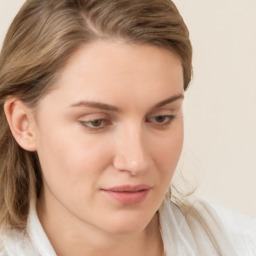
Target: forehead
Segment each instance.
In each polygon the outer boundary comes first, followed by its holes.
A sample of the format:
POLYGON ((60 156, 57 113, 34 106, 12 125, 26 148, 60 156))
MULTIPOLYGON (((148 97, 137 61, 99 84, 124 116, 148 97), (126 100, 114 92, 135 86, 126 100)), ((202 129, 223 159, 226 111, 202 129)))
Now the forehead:
POLYGON ((55 84, 56 89, 52 92, 60 95, 63 99, 68 96, 67 100, 78 101, 84 99, 102 101, 111 100, 115 99, 115 103, 122 103, 127 100, 139 100, 159 97, 159 100, 166 98, 173 95, 183 93, 183 73, 181 61, 175 54, 168 50, 158 47, 150 45, 133 45, 122 42, 114 41, 100 41, 80 47, 70 58, 60 74, 55 84))

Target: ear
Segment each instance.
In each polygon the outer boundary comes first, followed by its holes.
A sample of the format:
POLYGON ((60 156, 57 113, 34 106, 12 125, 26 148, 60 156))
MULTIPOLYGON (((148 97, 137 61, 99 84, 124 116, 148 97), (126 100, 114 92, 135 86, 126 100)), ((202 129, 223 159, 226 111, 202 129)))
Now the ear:
POLYGON ((7 120, 12 133, 15 139, 20 146, 24 149, 30 151, 35 151, 36 149, 35 137, 34 120, 34 116, 32 115, 32 111, 20 100, 16 98, 10 98, 8 99, 7 99, 4 105, 4 109, 7 120))

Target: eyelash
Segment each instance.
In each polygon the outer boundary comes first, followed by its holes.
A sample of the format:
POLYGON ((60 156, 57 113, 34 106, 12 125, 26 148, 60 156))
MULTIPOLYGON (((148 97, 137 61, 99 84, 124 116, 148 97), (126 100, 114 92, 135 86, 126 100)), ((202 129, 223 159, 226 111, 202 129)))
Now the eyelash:
MULTIPOLYGON (((102 118, 97 118, 99 119, 95 119, 87 121, 80 121, 81 124, 85 127, 90 130, 97 131, 105 129, 108 126, 112 124, 112 123, 110 120, 102 118)), ((175 115, 157 115, 146 119, 146 122, 149 123, 153 123, 153 125, 157 126, 160 128, 164 128, 169 126, 176 117, 175 115), (163 119, 157 121, 158 118, 163 119), (154 118, 154 122, 153 120, 154 118)))
POLYGON ((161 120, 154 122, 154 124, 164 128, 165 127, 169 126, 176 117, 175 115, 157 115, 152 117, 146 120, 148 121, 146 122, 151 122, 149 121, 148 120, 156 119, 155 120, 158 118, 163 119, 161 122, 161 120), (166 120, 168 121, 165 121, 166 120))
POLYGON ((93 130, 99 130, 104 129, 107 125, 111 125, 112 123, 112 122, 106 119, 100 118, 99 119, 95 119, 87 121, 80 121, 80 123, 88 129, 93 130), (94 122, 96 125, 96 126, 93 124, 94 122), (102 128, 102 124, 104 124, 104 125, 102 128), (99 122, 99 126, 98 124, 99 122))

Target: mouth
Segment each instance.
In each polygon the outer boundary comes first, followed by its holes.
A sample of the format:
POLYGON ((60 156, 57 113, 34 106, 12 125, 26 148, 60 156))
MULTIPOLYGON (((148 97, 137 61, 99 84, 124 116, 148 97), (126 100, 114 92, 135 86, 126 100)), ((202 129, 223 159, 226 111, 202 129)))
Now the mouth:
POLYGON ((131 186, 133 185, 128 185, 113 187, 101 190, 106 194, 112 199, 123 205, 133 205, 141 203, 146 197, 152 188, 151 186, 142 184, 141 185, 131 186))

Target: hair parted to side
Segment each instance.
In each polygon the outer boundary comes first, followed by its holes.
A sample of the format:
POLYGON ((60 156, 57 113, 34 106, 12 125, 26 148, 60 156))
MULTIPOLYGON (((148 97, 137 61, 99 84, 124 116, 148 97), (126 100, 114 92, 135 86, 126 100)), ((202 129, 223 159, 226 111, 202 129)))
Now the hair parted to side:
POLYGON ((21 148, 12 136, 4 111, 4 103, 8 97, 16 97, 23 101, 28 107, 35 108, 42 96, 49 91, 60 71, 65 65, 70 56, 82 45, 91 43, 97 40, 107 40, 116 39, 133 44, 150 44, 169 49, 180 57, 183 66, 184 90, 188 87, 191 78, 192 68, 192 50, 186 25, 172 1, 168 0, 27 0, 15 18, 6 36, 0 57, 0 186, 0 226, 9 229, 16 229, 25 230, 30 200, 35 198, 39 195, 42 184, 40 165, 36 152, 30 152, 21 148))

